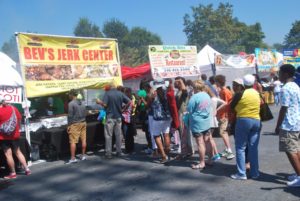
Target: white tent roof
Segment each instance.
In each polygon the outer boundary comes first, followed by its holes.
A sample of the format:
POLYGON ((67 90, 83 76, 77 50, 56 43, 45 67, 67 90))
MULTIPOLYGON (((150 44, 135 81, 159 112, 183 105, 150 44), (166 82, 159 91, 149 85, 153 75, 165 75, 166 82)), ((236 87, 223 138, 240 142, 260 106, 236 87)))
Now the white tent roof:
POLYGON ((17 72, 16 67, 16 63, 9 57, 5 54, 1 52, 0 53, 0 67, 1 71, 0 76, 0 86, 23 86, 23 82, 21 77, 19 73, 17 72))
POLYGON ((200 66, 205 66, 213 64, 214 62, 215 55, 220 55, 222 54, 218 52, 208 45, 205 45, 199 52, 197 55, 197 65, 200 66))

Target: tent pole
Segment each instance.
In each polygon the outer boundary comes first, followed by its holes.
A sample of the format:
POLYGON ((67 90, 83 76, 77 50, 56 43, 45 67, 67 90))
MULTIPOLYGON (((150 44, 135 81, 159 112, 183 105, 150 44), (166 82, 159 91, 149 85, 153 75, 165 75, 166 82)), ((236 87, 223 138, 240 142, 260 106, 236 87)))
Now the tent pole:
MULTIPOLYGON (((25 133, 26 139, 29 144, 30 148, 31 146, 30 128, 29 124, 30 125, 29 119, 30 117, 29 109, 28 105, 27 96, 25 88, 25 76, 23 64, 21 55, 20 50, 19 42, 18 37, 18 33, 15 33, 17 45, 18 49, 17 47, 18 52, 20 65, 21 69, 21 73, 23 80, 24 85, 23 88, 22 92, 23 94, 23 99, 24 107, 22 103, 22 107, 24 108, 24 113, 25 117, 24 121, 25 133)), ((28 162, 29 167, 30 166, 32 165, 31 156, 31 151, 29 155, 30 158, 28 162)))

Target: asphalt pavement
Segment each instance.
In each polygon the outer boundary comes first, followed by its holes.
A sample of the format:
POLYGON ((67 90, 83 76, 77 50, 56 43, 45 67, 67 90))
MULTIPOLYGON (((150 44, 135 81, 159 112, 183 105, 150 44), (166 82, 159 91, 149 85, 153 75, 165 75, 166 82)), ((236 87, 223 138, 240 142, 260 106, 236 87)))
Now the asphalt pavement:
MULTIPOLYGON (((71 165, 65 165, 63 160, 38 164, 31 167, 33 173, 29 176, 21 175, 15 180, 4 181, 0 180, 0 201, 55 201, 104 201, 115 200, 133 201, 190 200, 235 201, 300 201, 300 188, 288 188, 286 185, 286 177, 293 172, 291 167, 285 154, 278 151, 278 136, 274 134, 274 129, 276 122, 279 108, 271 106, 275 119, 271 121, 263 123, 263 127, 259 147, 259 156, 261 176, 258 180, 236 181, 231 179, 229 176, 236 171, 235 159, 231 160, 222 159, 213 166, 201 171, 191 169, 191 164, 197 160, 197 155, 188 160, 182 161, 178 161, 174 160, 165 165, 159 163, 144 153, 145 139, 143 132, 139 131, 136 140, 136 153, 132 155, 128 155, 110 160, 105 160, 103 151, 96 152, 88 156, 87 160, 71 165)), ((216 138, 219 150, 223 150, 224 146, 220 138, 216 138)), ((232 145, 234 139, 231 135, 232 145)))

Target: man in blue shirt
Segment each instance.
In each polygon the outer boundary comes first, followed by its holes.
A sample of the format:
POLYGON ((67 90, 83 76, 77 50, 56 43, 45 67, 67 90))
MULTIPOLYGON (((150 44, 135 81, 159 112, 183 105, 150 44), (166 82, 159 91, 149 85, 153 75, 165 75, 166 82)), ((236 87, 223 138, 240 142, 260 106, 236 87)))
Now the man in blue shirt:
POLYGON ((293 79, 295 74, 295 67, 289 64, 285 64, 280 67, 279 76, 280 81, 284 84, 281 91, 281 107, 280 111, 275 132, 279 135, 279 150, 286 153, 288 157, 290 162, 294 169, 296 174, 294 174, 288 177, 289 182, 286 183, 290 187, 300 187, 300 139, 299 141, 300 133, 300 89, 293 79))

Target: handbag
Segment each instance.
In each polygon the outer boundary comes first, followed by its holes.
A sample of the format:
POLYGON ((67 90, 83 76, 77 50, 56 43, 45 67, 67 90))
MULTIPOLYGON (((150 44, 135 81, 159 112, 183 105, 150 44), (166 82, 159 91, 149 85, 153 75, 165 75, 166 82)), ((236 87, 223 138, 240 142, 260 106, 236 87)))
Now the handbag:
POLYGON ((17 117, 15 113, 15 111, 13 107, 11 107, 12 111, 11 117, 5 122, 0 125, 0 132, 7 136, 11 136, 14 132, 16 130, 17 124, 18 122, 17 117))
POLYGON ((273 119, 273 115, 267 103, 266 103, 260 93, 260 96, 263 102, 260 106, 260 115, 261 121, 268 121, 273 119))

